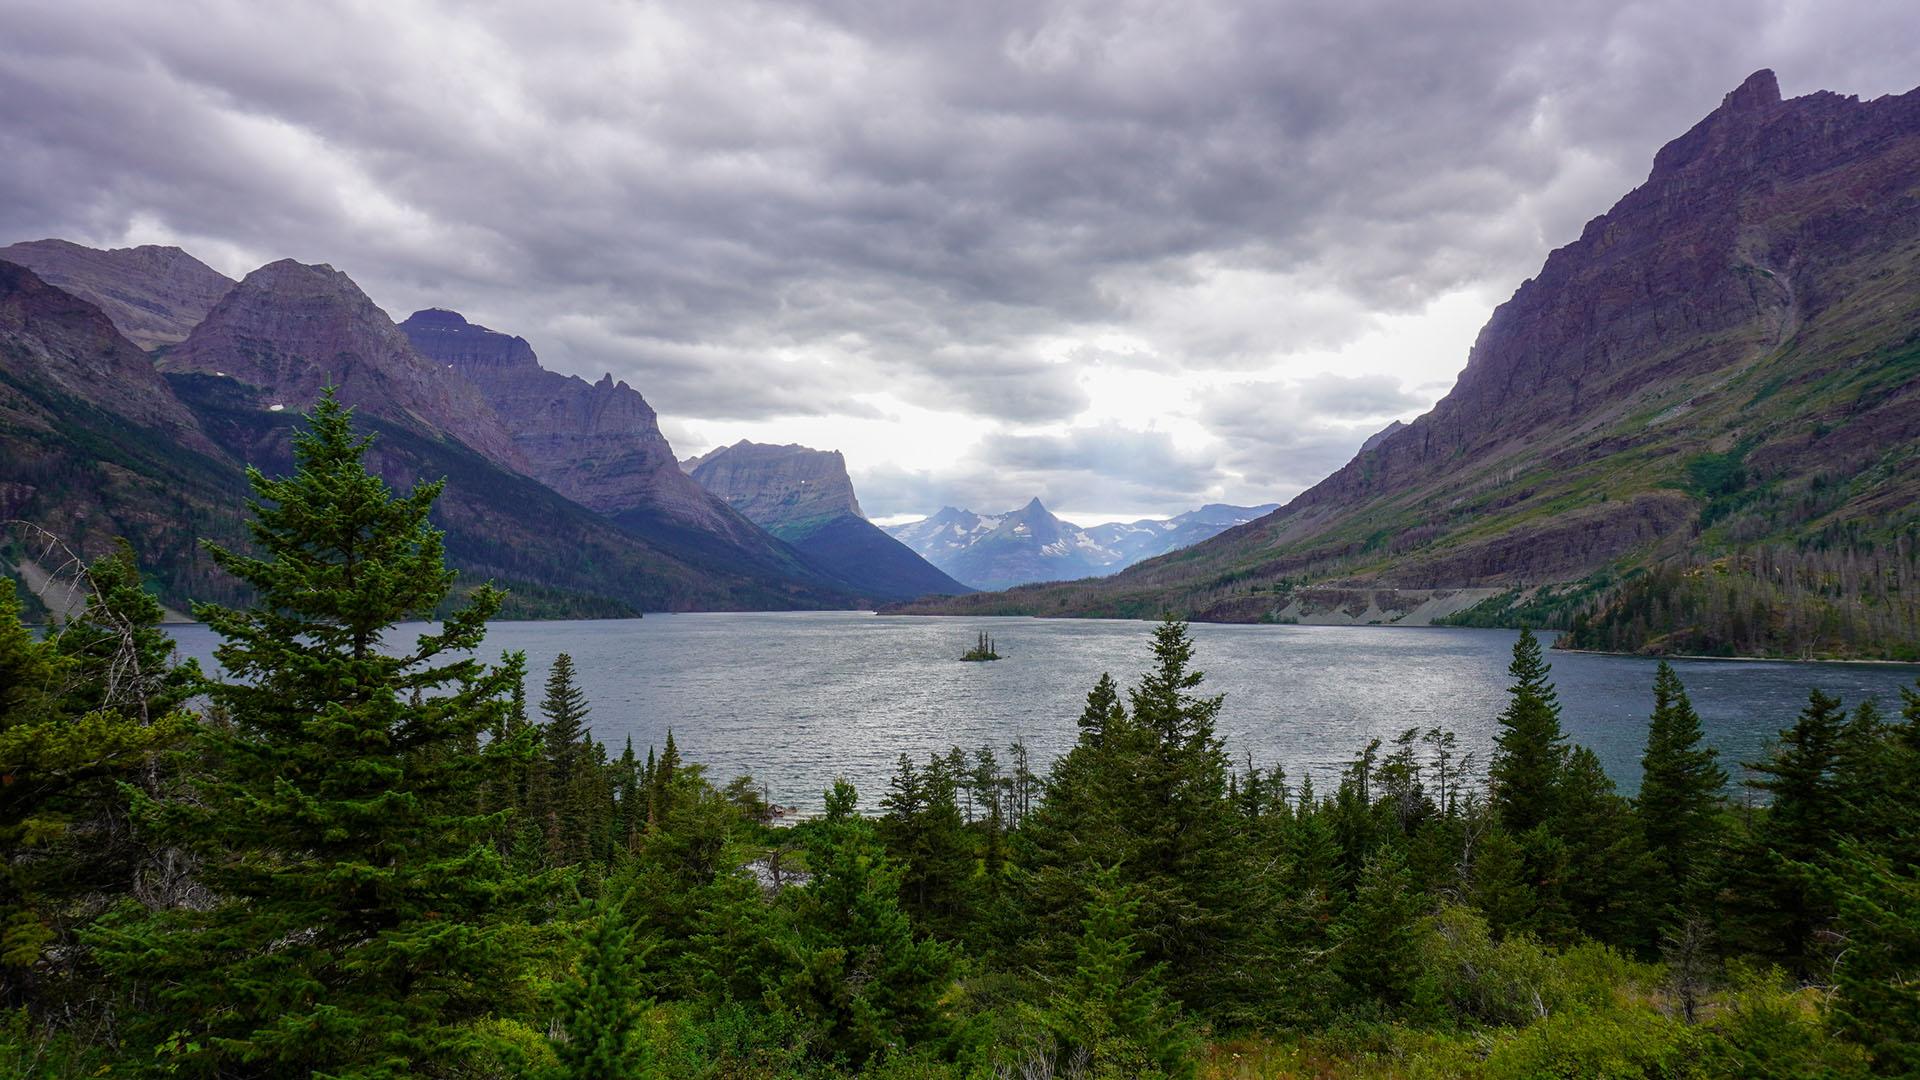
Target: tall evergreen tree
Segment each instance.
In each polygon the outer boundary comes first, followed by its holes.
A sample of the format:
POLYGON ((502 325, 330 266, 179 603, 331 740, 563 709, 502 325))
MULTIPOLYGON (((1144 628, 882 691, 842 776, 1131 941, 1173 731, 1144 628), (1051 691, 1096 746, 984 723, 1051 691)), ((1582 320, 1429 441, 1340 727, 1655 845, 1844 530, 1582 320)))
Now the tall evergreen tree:
POLYGON ((1654 701, 1642 763, 1642 783, 1635 804, 1640 827, 1654 869, 1648 901, 1665 922, 1684 904, 1706 860, 1716 850, 1715 809, 1728 776, 1716 761, 1716 750, 1702 745, 1703 733, 1700 720, 1673 668, 1663 660, 1655 674, 1654 701))
POLYGON ((215 562, 251 587, 258 600, 244 610, 197 604, 195 614, 223 639, 215 654, 234 681, 212 684, 209 694, 231 723, 200 732, 207 772, 193 779, 194 799, 139 802, 138 810, 156 840, 190 846, 203 858, 199 877, 217 901, 206 909, 180 908, 130 916, 99 936, 102 959, 149 1004, 128 1033, 139 1056, 185 1075, 412 1076, 432 1062, 457 1062, 484 1040, 470 1022, 492 1012, 517 966, 517 938, 505 918, 536 884, 512 874, 488 840, 500 819, 473 813, 471 795, 491 770, 473 745, 496 722, 510 688, 501 671, 458 656, 477 648, 502 594, 483 584, 433 632, 389 643, 395 623, 432 617, 455 584, 428 516, 442 484, 425 482, 399 498, 361 464, 367 443, 329 391, 296 435, 294 474, 273 480, 252 469, 255 556, 208 545, 215 562))
POLYGON ((903 866, 902 901, 918 929, 949 940, 963 936, 972 906, 972 883, 975 867, 973 846, 965 830, 956 798, 956 783, 944 756, 934 755, 923 770, 916 770, 908 756, 901 755, 898 768, 881 803, 883 813, 878 830, 889 851, 903 866))
POLYGON ((1394 848, 1383 848, 1365 867, 1350 903, 1341 911, 1331 930, 1330 968, 1344 986, 1347 1000, 1354 1006, 1394 1009, 1411 1002, 1421 966, 1415 931, 1421 907, 1401 855, 1394 848))
POLYGON ((1835 967, 1837 1030, 1842 1036, 1868 1048, 1878 1075, 1909 1077, 1920 1075, 1920 942, 1920 861, 1912 856, 1920 837, 1908 836, 1904 866, 1855 842, 1842 841, 1827 866, 1800 868, 1823 879, 1825 891, 1838 898, 1838 923, 1847 945, 1835 967))
POLYGON ((1802 973, 1808 972, 1813 952, 1813 935, 1831 915, 1831 901, 1812 875, 1794 870, 1795 865, 1818 865, 1831 849, 1845 814, 1844 801, 1833 776, 1845 713, 1841 701, 1814 688, 1792 728, 1784 729, 1769 759, 1749 766, 1760 777, 1748 783, 1772 797, 1744 859, 1744 872, 1739 895, 1745 943, 1756 952, 1781 957, 1802 973))
POLYGON ((1616 793, 1614 784, 1591 749, 1579 745, 1571 750, 1562 774, 1551 828, 1565 854, 1565 870, 1560 891, 1575 927, 1588 936, 1618 946, 1652 948, 1655 938, 1651 927, 1654 914, 1643 886, 1653 871, 1629 804, 1616 793))
POLYGON ((948 1025, 938 1002, 950 980, 955 958, 945 944, 914 936, 909 918, 899 902, 900 871, 877 841, 872 823, 856 816, 857 793, 843 780, 827 794, 826 814, 815 833, 809 856, 814 878, 799 894, 787 950, 790 972, 773 993, 778 1005, 806 1031, 820 1055, 860 1067, 890 1047, 906 1047, 940 1035, 948 1025))
POLYGON ((1110 867, 1095 877, 1081 925, 1072 975, 1051 995, 1044 1013, 1045 1025, 1056 1042, 1058 1074, 1100 1080, 1161 1080, 1194 1075, 1194 1038, 1164 986, 1165 966, 1144 964, 1135 922, 1138 903, 1110 867))
POLYGON ((1556 799, 1556 790, 1567 755, 1557 698, 1539 642, 1530 629, 1523 629, 1514 649, 1508 675, 1514 680, 1509 689, 1509 701, 1499 718, 1495 753, 1488 770, 1495 808, 1507 831, 1520 836, 1551 818, 1556 799))

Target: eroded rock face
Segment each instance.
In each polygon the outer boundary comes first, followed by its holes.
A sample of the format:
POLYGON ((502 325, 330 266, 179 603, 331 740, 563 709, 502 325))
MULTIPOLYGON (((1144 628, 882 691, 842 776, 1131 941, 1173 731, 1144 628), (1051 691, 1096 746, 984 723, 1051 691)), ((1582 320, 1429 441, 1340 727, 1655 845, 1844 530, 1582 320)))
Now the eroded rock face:
POLYGON ((864 519, 841 452, 817 450, 794 444, 776 446, 743 440, 682 463, 682 467, 702 486, 775 535, 783 535, 782 529, 849 514, 864 519))
POLYGON ((972 590, 866 519, 859 506, 842 453, 792 445, 776 446, 742 441, 681 463, 689 476, 758 525, 796 549, 813 566, 848 585, 858 595, 880 601, 905 600, 927 595, 958 595, 972 590))
POLYGON ((1573 465, 1618 449, 1592 436, 1619 420, 1653 383, 1678 381, 1754 361, 1787 342, 1841 298, 1834 268, 1875 250, 1890 250, 1920 237, 1915 177, 1920 174, 1920 91, 1868 102, 1823 91, 1783 102, 1773 72, 1761 70, 1724 98, 1722 106, 1658 153, 1647 181, 1587 225, 1579 239, 1551 253, 1538 276, 1523 284, 1482 329, 1456 386, 1437 406, 1295 501, 1290 510, 1352 501, 1424 478, 1523 438, 1574 451, 1559 462, 1573 465))
POLYGON ((659 427, 655 412, 638 391, 608 375, 593 383, 542 368, 526 340, 469 322, 456 311, 431 309, 415 312, 398 328, 419 352, 473 383, 500 417, 531 474, 567 498, 605 515, 651 512, 690 529, 754 547, 763 543, 749 524, 684 473, 659 427))
POLYGON ((175 246, 149 246, 107 250, 93 249, 55 238, 14 244, 0 249, 0 258, 30 268, 45 282, 97 305, 125 337, 141 348, 148 350, 182 341, 236 283, 175 246))
POLYGON ((26 267, 0 260, 0 370, 50 387, 141 426, 154 428, 177 441, 203 453, 218 454, 188 409, 175 398, 148 356, 129 342, 94 303, 48 284, 26 267))
POLYGON ((445 362, 435 363, 418 354, 408 339, 347 275, 328 266, 282 260, 253 271, 227 294, 185 340, 160 358, 163 371, 221 375, 253 388, 261 407, 303 413, 330 383, 344 403, 394 421, 413 423, 427 433, 451 436, 496 463, 522 473, 530 473, 529 463, 480 390, 445 362))

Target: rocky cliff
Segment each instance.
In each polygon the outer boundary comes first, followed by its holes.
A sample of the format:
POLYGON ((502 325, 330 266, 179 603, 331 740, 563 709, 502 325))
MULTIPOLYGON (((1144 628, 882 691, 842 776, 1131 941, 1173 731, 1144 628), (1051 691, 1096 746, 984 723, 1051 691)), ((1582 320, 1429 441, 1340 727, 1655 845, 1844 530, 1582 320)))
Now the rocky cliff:
POLYGON ((0 260, 0 344, 8 353, 7 369, 70 398, 89 401, 100 409, 202 453, 218 453, 188 409, 175 399, 149 357, 118 331, 98 306, 46 282, 26 267, 0 260))
POLYGON ((1150 614, 1166 606, 1203 618, 1274 618, 1301 582, 1420 588, 1478 586, 1525 592, 1556 586, 1600 612, 1615 582, 1651 567, 1772 546, 1788 550, 1839 542, 1879 551, 1909 542, 1920 487, 1920 155, 1920 91, 1866 102, 1825 92, 1782 101, 1772 72, 1759 72, 1727 96, 1718 109, 1658 153, 1646 181, 1591 223, 1492 314, 1453 390, 1428 414, 1380 438, 1337 472, 1272 515, 1089 588, 1039 590, 949 607, 1072 614, 1150 614))
POLYGON ((525 473, 531 468, 497 415, 474 385, 444 364, 431 362, 415 351, 408 339, 347 275, 328 266, 282 260, 254 270, 221 299, 185 340, 160 357, 162 371, 229 378, 247 387, 260 406, 298 413, 311 406, 324 386, 333 385, 341 401, 391 422, 415 426, 424 434, 451 437, 507 469, 525 473))
POLYGON ((757 523, 781 536, 781 529, 805 525, 815 520, 850 515, 863 518, 843 457, 838 451, 823 451, 797 445, 773 446, 743 440, 682 463, 682 468, 700 484, 757 523))
POLYGON ((16 243, 0 249, 0 258, 30 268, 45 282, 97 305, 125 337, 141 348, 150 349, 182 341, 236 283, 175 246, 153 246, 100 250, 57 239, 16 243))
POLYGON ((795 445, 773 446, 743 440, 682 463, 690 476, 750 519, 801 552, 808 561, 876 600, 902 600, 932 594, 955 595, 972 591, 866 520, 862 514, 842 454, 795 445))
POLYGON ((656 414, 638 391, 608 375, 594 383, 544 369, 525 339, 474 324, 449 309, 432 309, 413 313, 399 328, 416 350, 473 384, 505 426, 527 471, 551 489, 690 559, 728 571, 790 577, 824 589, 834 586, 768 533, 684 473, 659 428, 656 414))

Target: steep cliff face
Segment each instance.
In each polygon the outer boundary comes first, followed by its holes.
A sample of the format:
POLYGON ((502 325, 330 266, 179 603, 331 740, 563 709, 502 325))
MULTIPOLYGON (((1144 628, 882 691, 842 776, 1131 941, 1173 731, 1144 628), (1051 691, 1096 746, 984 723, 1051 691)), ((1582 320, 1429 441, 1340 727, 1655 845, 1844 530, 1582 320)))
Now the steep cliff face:
POLYGON ((743 440, 682 463, 682 467, 702 486, 763 527, 783 536, 782 529, 804 526, 813 521, 847 515, 863 517, 840 451, 823 451, 797 445, 773 446, 743 440))
POLYGON ((791 576, 817 586, 826 584, 772 537, 682 471, 650 405, 638 391, 608 375, 593 383, 544 369, 525 339, 473 324, 453 310, 432 309, 413 313, 399 328, 416 350, 472 383, 500 418, 531 475, 564 496, 692 558, 737 570, 791 576))
POLYGON ((1277 512, 1196 547, 1145 563, 1099 586, 978 601, 974 609, 1141 615, 1165 606, 1203 617, 1246 619, 1274 616, 1300 581, 1415 587, 1530 587, 1632 574, 1639 568, 1767 543, 1800 544, 1846 529, 1861 543, 1890 543, 1910 529, 1920 486, 1920 349, 1912 329, 1920 323, 1920 91, 1868 102, 1824 92, 1782 101, 1772 72, 1759 72, 1726 97, 1720 108, 1658 153, 1648 179, 1549 258, 1483 328, 1453 391, 1426 415, 1373 441, 1352 462, 1277 512))
POLYGON ((934 594, 956 595, 972 591, 863 517, 842 454, 795 445, 773 446, 743 440, 682 463, 690 476, 741 513, 799 551, 810 563, 853 587, 860 595, 877 600, 899 600, 934 594))
POLYGON ((186 339, 160 357, 162 371, 227 377, 247 386, 263 407, 279 405, 289 412, 304 412, 330 383, 344 403, 397 424, 413 425, 424 434, 452 437, 501 466, 525 474, 531 468, 499 418, 476 387, 445 364, 428 361, 348 276, 328 266, 282 260, 253 271, 226 295, 186 339))
POLYGON ((153 245, 100 251, 56 238, 0 246, 0 258, 30 268, 45 282, 97 305, 125 337, 141 348, 150 349, 182 341, 236 283, 178 248, 153 245))

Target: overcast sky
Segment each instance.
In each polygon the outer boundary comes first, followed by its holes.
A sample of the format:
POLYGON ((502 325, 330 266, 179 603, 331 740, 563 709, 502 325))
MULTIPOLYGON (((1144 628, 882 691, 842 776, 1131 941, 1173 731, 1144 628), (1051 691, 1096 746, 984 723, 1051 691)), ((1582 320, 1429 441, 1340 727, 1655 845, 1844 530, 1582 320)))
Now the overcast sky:
POLYGON ((0 243, 53 235, 100 246, 173 242, 233 276, 283 256, 346 270, 394 317, 438 305, 530 340, 547 367, 592 378, 610 370, 645 393, 682 457, 743 438, 844 450, 864 509, 889 521, 954 504, 992 513, 1035 497, 1080 523, 1175 513, 1209 501, 1284 501, 1344 462, 1368 434, 1444 395, 1492 307, 1645 175, 1653 154, 1758 67, 1774 67, 1788 96, 1823 88, 1870 98, 1920 85, 1920 9, 1910 1, 1560 3, 1405 0, 1048 3, 1031 0, 486 4, 0 0, 0 243))

